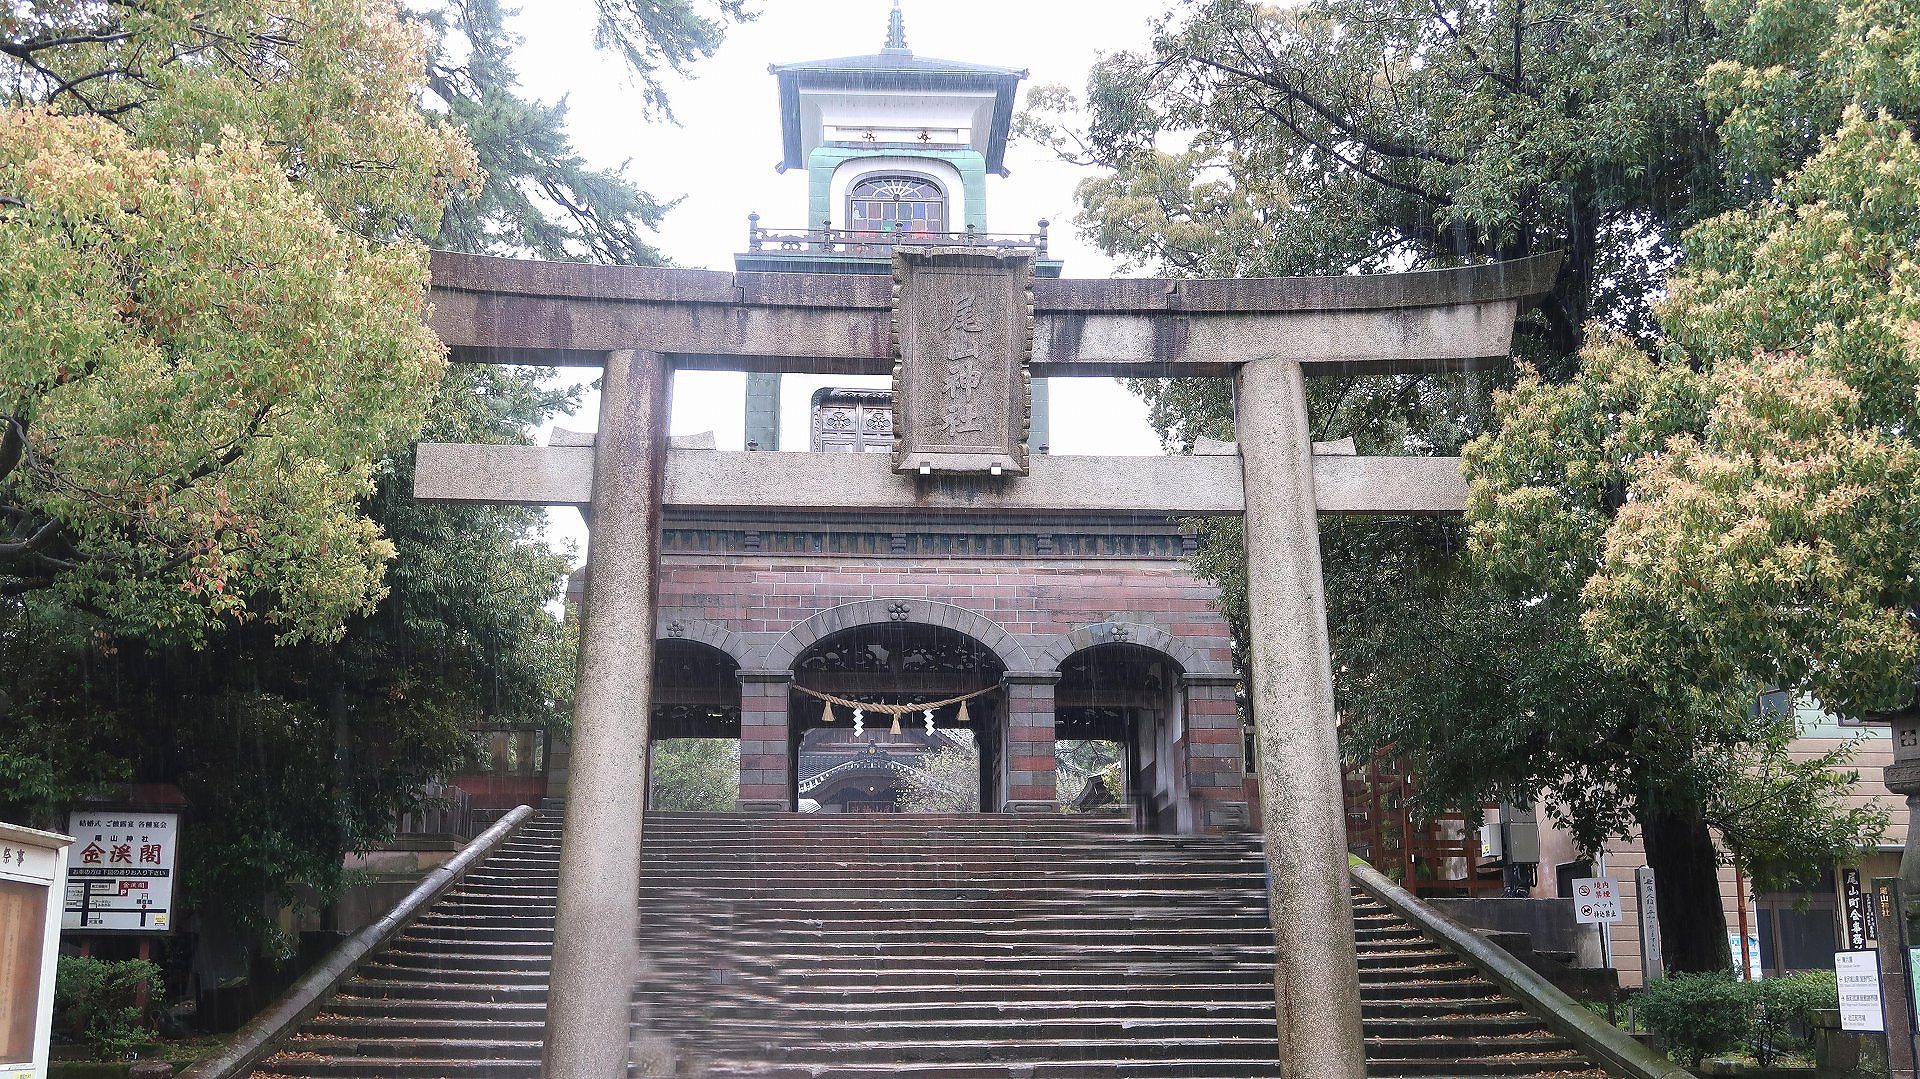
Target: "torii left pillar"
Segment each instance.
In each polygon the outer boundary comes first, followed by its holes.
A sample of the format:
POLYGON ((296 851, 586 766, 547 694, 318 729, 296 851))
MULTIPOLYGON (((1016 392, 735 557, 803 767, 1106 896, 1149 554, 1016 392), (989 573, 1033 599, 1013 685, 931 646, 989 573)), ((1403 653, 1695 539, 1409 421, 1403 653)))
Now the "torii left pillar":
POLYGON ((640 958, 636 946, 644 798, 644 769, 652 691, 657 556, 670 377, 665 358, 649 352, 621 351, 608 354, 602 381, 599 427, 594 446, 592 509, 572 740, 572 771, 566 795, 556 920, 542 1065, 546 1079, 610 1079, 627 1074, 632 1053, 631 998, 640 958))

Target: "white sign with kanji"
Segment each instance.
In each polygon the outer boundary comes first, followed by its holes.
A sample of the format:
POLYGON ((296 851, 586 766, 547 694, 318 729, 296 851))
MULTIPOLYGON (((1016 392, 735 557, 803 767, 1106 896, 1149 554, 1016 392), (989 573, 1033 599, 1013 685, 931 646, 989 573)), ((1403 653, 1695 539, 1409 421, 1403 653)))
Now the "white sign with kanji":
POLYGON ((75 839, 68 851, 68 873, 62 922, 62 929, 92 931, 169 932, 173 925, 172 893, 175 874, 179 817, 174 813, 121 810, 83 810, 70 814, 70 832, 75 839))
POLYGON ((1834 955, 1842 1030, 1876 1032, 1885 1030, 1883 1014, 1878 954, 1871 951, 1841 951, 1834 955))
POLYGON ((1621 921, 1623 916, 1616 882, 1609 877, 1577 878, 1572 881, 1573 898, 1577 922, 1581 924, 1614 923, 1621 921))

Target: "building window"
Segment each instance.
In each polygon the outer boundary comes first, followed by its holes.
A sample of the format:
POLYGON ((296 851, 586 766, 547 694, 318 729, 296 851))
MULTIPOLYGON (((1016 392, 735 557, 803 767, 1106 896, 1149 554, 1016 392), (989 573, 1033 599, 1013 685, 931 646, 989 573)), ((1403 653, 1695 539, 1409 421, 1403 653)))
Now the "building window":
POLYGON ((947 233, 947 197, 938 183, 926 178, 907 175, 881 175, 863 178, 855 183, 849 192, 848 229, 855 232, 882 233, 947 233))
POLYGON ((1827 870, 1813 891, 1761 893, 1755 895, 1756 933, 1759 938, 1764 971, 1770 977, 1798 971, 1831 969, 1833 953, 1839 948, 1837 899, 1833 871, 1827 870))
POLYGON ((810 446, 813 452, 891 453, 893 440, 892 413, 892 396, 890 391, 823 388, 815 393, 813 400, 813 417, 810 446))

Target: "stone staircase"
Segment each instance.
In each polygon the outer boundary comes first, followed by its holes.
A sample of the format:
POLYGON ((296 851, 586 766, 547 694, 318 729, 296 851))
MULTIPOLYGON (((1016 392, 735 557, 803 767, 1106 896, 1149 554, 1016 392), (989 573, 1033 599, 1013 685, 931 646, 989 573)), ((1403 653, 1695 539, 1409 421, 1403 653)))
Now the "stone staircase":
MULTIPOLYGON (((635 1023, 672 1042, 685 1076, 1006 1079, 1270 1076, 1276 1074, 1271 947, 1258 842, 1252 837, 1142 836, 1119 825, 1065 817, 963 816, 660 816, 647 820, 642 940, 646 957, 636 974, 635 1023)), ((556 883, 559 818, 539 815, 355 975, 255 1075, 294 1077, 529 1077, 537 1074, 556 883)), ((1362 892, 1354 895, 1371 1076, 1514 1076, 1605 1075, 1468 966, 1362 892)))

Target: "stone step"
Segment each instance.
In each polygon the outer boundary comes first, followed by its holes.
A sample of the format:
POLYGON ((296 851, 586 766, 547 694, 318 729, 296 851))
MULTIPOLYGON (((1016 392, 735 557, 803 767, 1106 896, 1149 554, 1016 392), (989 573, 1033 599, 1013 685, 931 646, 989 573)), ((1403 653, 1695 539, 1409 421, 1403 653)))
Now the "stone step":
POLYGON ((1405 987, 1426 984, 1455 981, 1476 976, 1475 969, 1462 962, 1449 959, 1422 965, 1376 968, 1361 967, 1360 979, 1363 989, 1369 984, 1392 983, 1405 987))
MULTIPOLYGON (((972 949, 985 948, 989 950, 1063 948, 1078 952, 1167 948, 1186 950, 1198 945, 1272 950, 1273 938, 1268 929, 1137 927, 1088 928, 1082 931, 1005 927, 988 936, 949 924, 941 928, 914 929, 825 930, 801 926, 781 935, 790 947, 818 950, 868 950, 877 955, 939 951, 957 955, 976 954, 972 949)), ((551 927, 464 927, 435 924, 412 927, 397 938, 398 945, 410 948, 427 945, 509 950, 530 942, 550 946, 554 936, 551 927)), ((1445 954, 1433 951, 1420 958, 1396 952, 1376 956, 1371 952, 1363 953, 1363 960, 1384 966, 1401 965, 1445 954)), ((670 923, 641 927, 643 939, 654 933, 674 933, 684 928, 670 923)), ((749 932, 758 926, 740 927, 749 932)))
MULTIPOLYGON (((1123 823, 970 816, 899 819, 650 815, 646 823, 640 939, 648 963, 636 972, 635 1014, 697 1056, 713 1056, 713 1079, 876 1079, 880 1076, 933 1079, 1234 1079, 1274 1073, 1273 958, 1259 845, 1246 837, 1195 839, 1131 834, 1123 823)), ((263 1078, 534 1079, 544 1024, 558 874, 559 824, 545 816, 531 823, 351 978, 294 1041, 257 1073, 263 1078)), ((1353 903, 1370 1075, 1565 1075, 1591 1066, 1465 964, 1368 896, 1353 903)))
POLYGON ((1174 1057, 1194 1060, 1261 1061, 1271 1068, 1277 1063, 1277 1044, 1272 1036, 1239 1039, 1198 1037, 1148 1039, 1137 1043, 1135 1052, 1127 1052, 1110 1039, 1049 1038, 1044 1040, 984 1040, 898 1043, 892 1042, 827 1041, 805 1046, 805 1057, 832 1062, 835 1073, 841 1066, 868 1063, 902 1064, 999 1062, 1022 1065, 1051 1061, 1105 1062, 1114 1060, 1174 1057))

